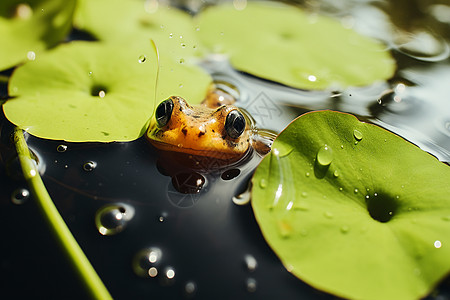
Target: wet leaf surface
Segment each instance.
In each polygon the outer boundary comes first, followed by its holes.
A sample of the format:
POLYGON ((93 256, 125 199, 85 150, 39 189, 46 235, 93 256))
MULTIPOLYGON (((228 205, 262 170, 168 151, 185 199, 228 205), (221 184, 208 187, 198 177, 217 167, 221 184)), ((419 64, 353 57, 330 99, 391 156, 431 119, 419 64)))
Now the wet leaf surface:
POLYGON ((450 249, 447 245, 450 241, 450 210, 449 191, 450 169, 430 155, 395 135, 373 125, 359 122, 354 116, 336 112, 324 111, 305 114, 297 119, 281 133, 275 142, 271 154, 265 158, 258 168, 253 179, 252 204, 256 218, 267 241, 280 258, 287 269, 312 286, 345 298, 370 299, 410 299, 423 297, 449 272, 450 249))

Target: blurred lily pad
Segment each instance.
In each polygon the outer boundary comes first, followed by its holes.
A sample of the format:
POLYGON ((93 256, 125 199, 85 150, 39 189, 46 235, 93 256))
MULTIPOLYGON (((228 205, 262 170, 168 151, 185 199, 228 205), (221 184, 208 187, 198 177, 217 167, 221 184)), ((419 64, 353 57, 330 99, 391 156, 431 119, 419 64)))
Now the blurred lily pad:
POLYGON ((168 56, 173 57, 176 61, 183 60, 187 61, 191 57, 198 54, 200 48, 195 33, 194 24, 190 15, 174 7, 167 6, 159 3, 159 1, 124 0, 79 0, 74 22, 76 27, 90 33, 100 40, 113 43, 146 45, 149 38, 153 39, 157 44, 162 56, 168 56))
POLYGON ((2 45, 0 48, 0 70, 4 70, 12 67, 24 61, 30 60, 34 60, 43 50, 56 44, 64 38, 71 28, 72 18, 75 8, 75 0, 32 0, 26 1, 12 0, 6 1, 0 1, 0 34, 2 45))
POLYGON ((348 86, 361 86, 370 84, 378 80, 384 80, 391 77, 395 69, 395 62, 383 45, 376 41, 360 35, 350 29, 344 28, 342 24, 335 20, 327 17, 314 14, 309 14, 296 7, 273 2, 248 2, 245 8, 237 8, 229 3, 208 8, 198 15, 198 32, 202 42, 213 51, 229 55, 232 65, 239 70, 270 80, 301 89, 315 89, 338 88, 348 86))
POLYGON ((304 281, 317 288, 344 298, 359 299, 417 299, 425 296, 450 270, 450 180, 450 168, 430 155, 397 136, 374 125, 359 122, 354 116, 336 112, 325 111, 305 114, 294 121, 275 140, 271 154, 264 159, 258 168, 253 179, 252 204, 255 215, 265 238, 288 270, 304 281))
POLYGON ((17 69, 11 77, 9 85, 9 93, 12 98, 3 105, 5 116, 13 123, 38 137, 78 142, 91 141, 109 142, 114 141, 129 141, 139 138, 145 130, 156 103, 172 95, 177 95, 185 98, 192 102, 199 102, 204 98, 211 81, 210 76, 195 66, 185 66, 170 60, 165 63, 166 69, 160 73, 157 90, 157 97, 155 101, 155 85, 157 65, 156 53, 149 43, 146 49, 127 48, 92 42, 73 42, 54 49, 17 69))

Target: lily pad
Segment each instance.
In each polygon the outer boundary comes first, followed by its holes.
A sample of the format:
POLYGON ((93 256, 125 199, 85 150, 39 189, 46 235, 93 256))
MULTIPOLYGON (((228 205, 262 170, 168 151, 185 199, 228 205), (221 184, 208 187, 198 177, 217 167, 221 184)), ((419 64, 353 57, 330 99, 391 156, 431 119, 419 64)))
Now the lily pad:
POLYGON ((352 115, 329 111, 307 113, 294 121, 279 135, 274 143, 272 152, 260 164, 253 178, 252 204, 255 215, 264 237, 289 271, 304 281, 317 288, 344 298, 361 299, 416 299, 425 296, 450 270, 450 180, 450 168, 430 155, 399 137, 374 125, 360 122, 352 115))
POLYGON ((0 48, 0 70, 4 70, 12 67, 24 61, 33 60, 40 55, 42 51, 56 44, 64 38, 71 28, 72 18, 75 8, 75 0, 38 0, 26 1, 12 0, 12 1, 0 1, 0 33, 2 44, 0 48))
POLYGON ((304 13, 300 8, 273 2, 248 2, 244 9, 238 9, 231 4, 227 4, 211 7, 199 14, 198 19, 199 35, 203 43, 213 51, 228 54, 233 66, 242 71, 287 85, 303 89, 320 89, 367 85, 379 80, 389 79, 393 75, 395 68, 395 62, 383 45, 376 41, 360 35, 333 19, 323 16, 304 13))
POLYGON ((153 39, 156 43, 162 56, 170 56, 178 61, 182 59, 186 61, 191 57, 199 54, 200 45, 195 34, 194 24, 190 15, 176 8, 160 4, 159 1, 124 0, 80 0, 76 11, 74 23, 76 27, 89 32, 102 41, 121 44, 125 43, 130 44, 146 45, 149 38, 153 39), (100 12, 102 17, 98 18, 100 12))
POLYGON ((12 98, 3 105, 5 116, 13 123, 38 137, 78 142, 91 141, 107 142, 116 141, 129 141, 139 138, 145 131, 147 123, 153 112, 155 103, 172 95, 177 95, 188 99, 192 102, 199 102, 204 98, 211 81, 211 77, 198 67, 182 65, 171 60, 165 62, 166 69, 160 71, 157 89, 157 100, 155 101, 155 87, 157 64, 156 54, 149 41, 146 49, 131 49, 122 47, 89 42, 73 42, 54 49, 17 69, 11 77, 9 85, 9 93, 12 98))

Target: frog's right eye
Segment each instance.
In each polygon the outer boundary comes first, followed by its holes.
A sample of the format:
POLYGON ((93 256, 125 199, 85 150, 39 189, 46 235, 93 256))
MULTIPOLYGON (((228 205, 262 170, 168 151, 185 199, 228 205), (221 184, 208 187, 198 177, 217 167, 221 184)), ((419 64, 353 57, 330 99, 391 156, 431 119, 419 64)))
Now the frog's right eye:
POLYGON ((169 122, 174 106, 174 105, 171 99, 168 99, 160 103, 156 109, 155 115, 157 124, 160 127, 164 127, 169 122))

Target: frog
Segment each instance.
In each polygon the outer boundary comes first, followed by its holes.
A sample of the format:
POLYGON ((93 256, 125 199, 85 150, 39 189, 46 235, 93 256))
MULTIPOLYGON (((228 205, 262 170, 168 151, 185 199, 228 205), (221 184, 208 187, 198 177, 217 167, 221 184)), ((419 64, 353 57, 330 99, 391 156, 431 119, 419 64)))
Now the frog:
POLYGON ((222 179, 226 180, 239 175, 240 171, 235 167, 239 166, 258 163, 263 156, 269 152, 275 135, 268 131, 257 130, 251 117, 245 110, 234 105, 235 99, 217 88, 208 94, 204 101, 199 105, 191 105, 183 98, 179 96, 172 96, 163 101, 157 106, 146 133, 146 138, 155 149, 160 153, 157 167, 161 174, 172 177, 173 187, 178 191, 185 194, 192 194, 199 193, 203 188, 207 177, 216 177, 222 172, 222 179))
POLYGON ((205 105, 190 106, 186 100, 178 96, 172 96, 159 104, 151 121, 147 133, 147 138, 154 147, 160 150, 186 153, 192 155, 201 156, 205 156, 231 162, 236 161, 245 156, 253 147, 256 130, 253 125, 253 121, 246 112, 231 104, 223 104, 216 108, 212 108, 205 105))

